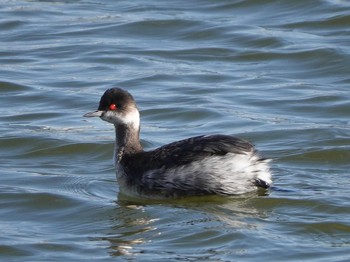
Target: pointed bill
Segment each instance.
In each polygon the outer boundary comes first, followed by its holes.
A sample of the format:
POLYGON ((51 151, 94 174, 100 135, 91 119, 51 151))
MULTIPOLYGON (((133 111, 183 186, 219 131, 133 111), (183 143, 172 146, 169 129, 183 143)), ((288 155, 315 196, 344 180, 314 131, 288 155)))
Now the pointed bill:
POLYGON ((104 111, 97 110, 97 111, 87 113, 82 116, 86 117, 101 117, 104 111))

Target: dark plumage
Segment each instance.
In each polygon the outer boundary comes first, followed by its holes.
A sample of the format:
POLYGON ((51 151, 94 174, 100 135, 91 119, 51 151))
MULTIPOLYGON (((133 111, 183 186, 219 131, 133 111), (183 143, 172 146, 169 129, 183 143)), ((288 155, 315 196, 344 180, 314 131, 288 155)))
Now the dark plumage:
POLYGON ((266 188, 271 185, 271 175, 267 164, 267 160, 260 157, 254 147, 250 142, 236 137, 224 135, 198 136, 171 143, 151 151, 144 151, 139 140, 139 133, 140 129, 139 114, 135 101, 129 93, 119 88, 113 88, 106 91, 102 97, 97 111, 84 116, 98 116, 102 119, 115 125, 116 133, 116 161, 117 177, 122 191, 131 194, 136 194, 148 197, 176 197, 180 196, 212 194, 231 195, 252 191, 256 186, 266 188))

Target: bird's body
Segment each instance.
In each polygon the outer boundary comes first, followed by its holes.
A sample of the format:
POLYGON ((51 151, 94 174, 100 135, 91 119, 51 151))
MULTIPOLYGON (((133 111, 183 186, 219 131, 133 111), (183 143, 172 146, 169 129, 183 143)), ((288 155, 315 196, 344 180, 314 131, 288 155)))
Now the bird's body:
POLYGON ((150 198, 161 198, 206 195, 237 195, 253 191, 258 187, 269 188, 272 182, 267 159, 261 158, 251 143, 245 140, 233 136, 221 135, 199 136, 171 143, 150 151, 144 151, 139 141, 140 124, 139 113, 133 97, 126 91, 119 88, 113 88, 107 90, 102 97, 97 111, 84 115, 88 117, 97 116, 106 121, 114 124, 116 133, 115 161, 117 176, 121 191, 125 194, 150 198))

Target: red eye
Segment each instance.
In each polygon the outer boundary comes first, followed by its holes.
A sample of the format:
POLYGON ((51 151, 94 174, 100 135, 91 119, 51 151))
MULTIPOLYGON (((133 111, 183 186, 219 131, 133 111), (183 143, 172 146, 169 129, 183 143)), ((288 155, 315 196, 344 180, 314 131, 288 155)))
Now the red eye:
POLYGON ((118 107, 114 104, 111 104, 109 107, 110 110, 116 110, 117 108, 118 107))

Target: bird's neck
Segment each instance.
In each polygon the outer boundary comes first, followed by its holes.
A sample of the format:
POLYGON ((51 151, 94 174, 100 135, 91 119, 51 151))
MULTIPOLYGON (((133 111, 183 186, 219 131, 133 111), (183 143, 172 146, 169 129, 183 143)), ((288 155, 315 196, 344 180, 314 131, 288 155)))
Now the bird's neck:
POLYGON ((130 125, 118 124, 120 125, 115 125, 116 136, 115 155, 117 162, 120 162, 124 155, 127 154, 134 154, 143 151, 142 145, 140 143, 139 136, 140 130, 139 126, 137 127, 130 125))

